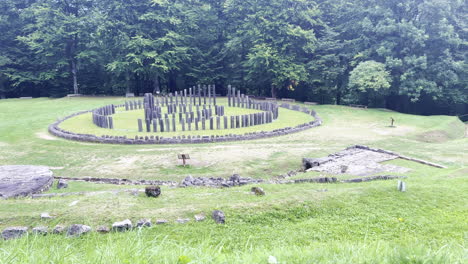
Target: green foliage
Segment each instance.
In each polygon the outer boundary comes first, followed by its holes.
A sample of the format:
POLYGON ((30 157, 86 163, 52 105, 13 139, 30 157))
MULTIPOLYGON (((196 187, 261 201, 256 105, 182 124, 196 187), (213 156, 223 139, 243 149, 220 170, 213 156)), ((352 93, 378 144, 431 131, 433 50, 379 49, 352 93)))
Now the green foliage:
POLYGON ((291 97, 301 100, 340 104, 361 99, 362 94, 356 94, 349 79, 351 71, 364 61, 381 61, 390 74, 391 80, 384 96, 366 98, 371 105, 378 105, 405 112, 436 113, 465 113, 468 99, 467 80, 468 72, 466 4, 458 0, 398 1, 376 0, 343 1, 339 0, 261 0, 257 1, 223 0, 192 1, 186 0, 73 0, 67 1, 45 0, 13 1, 3 0, 0 5, 0 97, 11 97, 24 95, 45 96, 60 96, 73 91, 88 94, 121 94, 125 91, 138 93, 159 91, 170 92, 201 83, 214 83, 224 95, 227 85, 232 84, 246 93, 266 96, 291 97))
POLYGON ((384 94, 386 90, 390 87, 390 74, 386 70, 384 64, 378 62, 372 61, 366 61, 360 63, 351 71, 349 81, 349 86, 352 88, 356 88, 362 92, 379 92, 384 94))

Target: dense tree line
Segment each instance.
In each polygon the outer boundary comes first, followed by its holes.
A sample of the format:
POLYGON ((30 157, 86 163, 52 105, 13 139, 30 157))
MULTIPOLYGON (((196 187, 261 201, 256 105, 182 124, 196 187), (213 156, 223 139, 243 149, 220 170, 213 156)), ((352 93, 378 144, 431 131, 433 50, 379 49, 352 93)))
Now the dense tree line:
POLYGON ((360 104, 416 113, 461 113, 466 111, 468 64, 467 48, 468 40, 467 4, 465 0, 257 0, 253 1, 237 0, 1 0, 0 8, 0 97, 26 96, 62 96, 69 93, 121 95, 127 92, 170 92, 200 83, 215 83, 219 92, 225 93, 226 84, 232 84, 248 94, 278 97, 287 97, 323 103, 360 104))

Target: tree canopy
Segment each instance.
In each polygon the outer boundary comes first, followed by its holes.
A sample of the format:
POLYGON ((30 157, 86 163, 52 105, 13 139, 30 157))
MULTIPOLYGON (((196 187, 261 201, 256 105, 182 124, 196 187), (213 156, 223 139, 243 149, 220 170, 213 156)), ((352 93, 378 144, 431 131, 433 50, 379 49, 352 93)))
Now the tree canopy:
POLYGON ((342 104, 357 103, 421 114, 445 113, 453 114, 466 112, 468 99, 468 37, 467 2, 462 0, 420 0, 412 1, 390 0, 263 0, 253 1, 231 0, 25 0, 2 0, 0 7, 0 97, 31 96, 62 96, 70 93, 120 95, 129 92, 139 93, 160 91, 167 93, 201 83, 216 83, 219 92, 224 93, 229 83, 246 93, 261 96, 290 97, 305 101, 342 104))

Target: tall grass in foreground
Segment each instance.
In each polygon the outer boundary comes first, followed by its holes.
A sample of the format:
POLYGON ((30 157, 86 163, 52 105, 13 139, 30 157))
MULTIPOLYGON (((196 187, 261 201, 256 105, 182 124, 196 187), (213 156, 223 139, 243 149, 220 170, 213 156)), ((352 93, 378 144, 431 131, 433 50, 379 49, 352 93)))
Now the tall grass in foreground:
MULTIPOLYGON (((466 263, 466 250, 461 244, 450 244, 438 245, 429 241, 410 239, 397 242, 378 240, 371 243, 364 241, 355 242, 339 241, 312 242, 306 246, 271 243, 271 246, 262 246, 255 242, 255 234, 238 234, 251 237, 243 246, 233 249, 222 238, 215 243, 209 239, 195 244, 189 239, 185 241, 175 241, 153 230, 132 231, 124 234, 115 234, 101 235, 94 233, 78 238, 66 238, 52 235, 45 237, 38 237, 34 235, 3 244, 0 250, 0 263, 93 263, 130 263, 134 264, 141 263, 268 263, 269 256, 274 256, 281 263, 466 263)), ((300 232, 292 235, 301 236, 300 232)))

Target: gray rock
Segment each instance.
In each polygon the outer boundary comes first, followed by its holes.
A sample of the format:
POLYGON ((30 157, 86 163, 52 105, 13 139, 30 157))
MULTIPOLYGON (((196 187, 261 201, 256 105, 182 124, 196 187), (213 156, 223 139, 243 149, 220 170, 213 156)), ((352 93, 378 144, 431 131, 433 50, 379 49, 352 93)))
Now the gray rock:
POLYGON ((17 165, 8 165, 6 166, 0 166, 0 198, 5 198, 26 196, 47 190, 53 184, 53 173, 47 167, 41 166, 17 165))
POLYGON ((65 231, 66 227, 61 225, 56 225, 53 230, 52 233, 55 234, 61 234, 65 231))
POLYGON ((50 216, 50 214, 46 212, 43 213, 41 213, 40 217, 42 217, 40 218, 44 220, 47 219, 51 219, 54 217, 50 216))
POLYGON ((74 224, 70 226, 67 231, 67 236, 79 236, 90 232, 91 231, 91 227, 86 225, 78 224, 74 224))
POLYGON ((145 189, 145 194, 149 197, 155 197, 155 198, 159 196, 161 193, 161 188, 158 186, 147 186, 145 189))
POLYGON ((179 218, 175 221, 178 223, 182 224, 186 223, 190 221, 190 219, 186 218, 179 218))
POLYGON ((139 227, 151 227, 152 225, 151 219, 141 219, 137 222, 136 226, 139 227))
POLYGON ((197 222, 202 221, 206 219, 206 216, 203 214, 198 214, 194 216, 194 217, 197 222))
POLYGON ((7 227, 9 228, 5 228, 2 232, 2 238, 6 240, 18 238, 26 234, 27 234, 28 228, 26 227, 7 227))
POLYGON ((212 214, 212 217, 216 223, 220 224, 224 224, 225 222, 225 215, 222 211, 218 210, 214 210, 212 214))
POLYGON ((107 226, 102 225, 98 227, 97 226, 96 232, 103 234, 106 233, 110 232, 110 228, 107 226))
POLYGON ((133 226, 131 221, 128 219, 118 222, 115 222, 112 226, 112 230, 119 232, 123 232, 132 229, 133 226))
POLYGON ((241 178, 240 175, 236 174, 233 174, 229 179, 230 181, 235 182, 239 182, 241 178))
POLYGON ((252 187, 251 190, 251 192, 258 196, 264 196, 265 194, 264 190, 260 187, 252 187))
POLYGON ((36 227, 32 229, 32 233, 38 235, 47 235, 48 233, 48 227, 44 226, 39 226, 37 227, 36 227))
POLYGON ((68 188, 68 182, 64 180, 60 179, 59 181, 58 179, 57 185, 57 189, 61 189, 68 188))
POLYGON ((156 224, 159 224, 157 225, 161 224, 165 224, 169 222, 168 220, 162 219, 158 219, 157 221, 156 219, 156 224))

